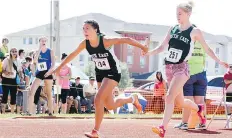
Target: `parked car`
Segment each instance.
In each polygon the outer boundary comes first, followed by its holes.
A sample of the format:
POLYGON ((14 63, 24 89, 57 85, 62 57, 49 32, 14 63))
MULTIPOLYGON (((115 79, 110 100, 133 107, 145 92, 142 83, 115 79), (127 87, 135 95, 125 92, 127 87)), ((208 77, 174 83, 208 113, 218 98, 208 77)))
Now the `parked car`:
MULTIPOLYGON (((208 83, 207 90, 208 92, 208 90, 213 91, 211 90, 218 91, 223 90, 224 85, 223 76, 207 76, 208 83)), ((124 90, 125 93, 140 93, 149 94, 149 93, 153 94, 154 90, 154 82, 150 82, 148 83, 147 83, 137 88, 133 88, 127 89, 124 90)))

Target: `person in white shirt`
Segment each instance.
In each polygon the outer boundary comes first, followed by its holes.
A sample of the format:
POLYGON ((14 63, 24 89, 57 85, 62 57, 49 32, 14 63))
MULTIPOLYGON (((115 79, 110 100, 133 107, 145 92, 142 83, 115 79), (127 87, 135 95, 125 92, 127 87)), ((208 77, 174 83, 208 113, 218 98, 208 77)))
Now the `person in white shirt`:
POLYGON ((90 77, 89 80, 89 84, 84 85, 83 89, 83 93, 84 97, 90 100, 93 105, 94 103, 94 98, 97 92, 97 86, 93 83, 95 82, 95 78, 94 77, 90 77))

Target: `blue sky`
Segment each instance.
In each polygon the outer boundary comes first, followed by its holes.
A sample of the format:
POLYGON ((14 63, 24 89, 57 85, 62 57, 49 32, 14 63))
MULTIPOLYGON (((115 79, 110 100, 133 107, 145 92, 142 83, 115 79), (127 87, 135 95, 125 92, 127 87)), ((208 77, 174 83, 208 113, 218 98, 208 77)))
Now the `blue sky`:
MULTIPOLYGON (((185 0, 145 0, 141 1, 137 0, 93 0, 60 0, 60 19, 65 19, 70 17, 82 15, 87 13, 91 13, 95 12, 105 14, 113 17, 119 19, 129 22, 142 23, 154 24, 173 25, 176 23, 176 5, 185 0)), ((21 30, 30 28, 45 24, 50 22, 50 0, 1 0, 0 3, 1 6, 0 11, 1 22, 0 25, 0 38, 4 35, 9 33, 16 32, 21 30)), ((230 0, 194 0, 195 5, 191 19, 192 23, 194 23, 201 29, 210 33, 215 34, 220 34, 232 36, 232 17, 231 19, 232 7, 231 9, 232 1, 230 0)))

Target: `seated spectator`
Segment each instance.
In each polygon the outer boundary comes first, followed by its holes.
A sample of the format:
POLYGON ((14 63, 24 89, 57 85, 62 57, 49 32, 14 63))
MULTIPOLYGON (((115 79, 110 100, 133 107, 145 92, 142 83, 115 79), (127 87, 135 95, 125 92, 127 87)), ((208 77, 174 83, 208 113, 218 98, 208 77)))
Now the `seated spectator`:
POLYGON ((94 104, 94 98, 97 92, 97 87, 94 83, 95 81, 94 77, 90 77, 89 80, 89 84, 84 85, 83 89, 83 93, 85 97, 86 98, 91 101, 91 104, 94 104))
POLYGON ((70 90, 68 94, 67 101, 67 113, 70 113, 70 109, 72 105, 73 103, 74 105, 74 106, 77 112, 78 112, 78 108, 79 102, 76 100, 75 100, 77 97, 77 91, 75 83, 72 83, 71 86, 70 90))
POLYGON ((40 94, 39 100, 37 106, 37 114, 40 114, 41 112, 41 107, 42 109, 42 114, 45 114, 48 109, 47 102, 48 104, 47 100, 47 96, 44 90, 42 90, 40 94))
POLYGON ((35 112, 36 108, 35 109, 36 105, 38 105, 40 99, 40 95, 42 91, 43 91, 45 86, 44 85, 44 81, 42 81, 40 85, 36 91, 34 97, 34 106, 33 104, 34 107, 33 108, 35 112))
POLYGON ((88 99, 84 97, 83 90, 83 86, 84 85, 80 84, 80 77, 78 77, 75 79, 76 85, 75 83, 76 90, 78 94, 78 95, 76 99, 77 100, 79 104, 78 105, 78 113, 82 113, 81 106, 86 106, 86 109, 88 109, 84 112, 88 113, 91 113, 91 101, 88 99))
POLYGON ((116 86, 113 90, 113 96, 115 97, 119 96, 119 88, 117 87, 116 86))

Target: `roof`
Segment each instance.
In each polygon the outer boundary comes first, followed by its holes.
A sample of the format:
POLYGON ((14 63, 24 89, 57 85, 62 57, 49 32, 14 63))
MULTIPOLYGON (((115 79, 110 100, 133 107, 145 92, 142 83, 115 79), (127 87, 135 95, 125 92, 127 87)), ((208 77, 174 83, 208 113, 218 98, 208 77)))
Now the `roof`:
MULTIPOLYGON (((100 24, 100 28, 101 32, 107 35, 112 36, 119 36, 119 34, 115 31, 122 31, 141 32, 152 33, 152 38, 157 37, 155 36, 164 37, 170 27, 170 26, 161 25, 149 24, 133 23, 127 22, 99 13, 90 13, 80 16, 78 16, 70 18, 63 20, 60 21, 60 35, 63 36, 82 36, 82 25, 85 20, 89 20, 91 19, 95 20, 100 24), (77 31, 68 31, 73 29, 74 27, 77 31)), ((21 36, 26 35, 24 36, 33 35, 45 35, 49 36, 50 34, 50 24, 47 24, 17 32, 5 35, 8 36, 21 36)), ((227 36, 223 36, 215 35, 204 32, 204 36, 206 40, 221 42, 225 42, 230 41, 232 42, 232 38, 227 36)))

